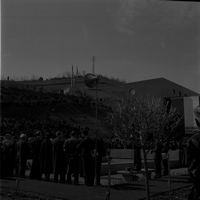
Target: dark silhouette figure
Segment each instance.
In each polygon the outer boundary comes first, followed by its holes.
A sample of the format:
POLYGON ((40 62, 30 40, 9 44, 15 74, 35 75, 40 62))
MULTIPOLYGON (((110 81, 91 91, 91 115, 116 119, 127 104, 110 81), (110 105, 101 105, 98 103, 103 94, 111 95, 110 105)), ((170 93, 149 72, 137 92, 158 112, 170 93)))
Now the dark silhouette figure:
POLYGON ((136 143, 135 141, 133 145, 134 153, 134 170, 139 171, 141 171, 142 164, 141 159, 141 147, 139 139, 137 141, 136 139, 136 143))
POLYGON ((29 178, 34 179, 40 180, 42 176, 41 172, 40 171, 40 162, 39 158, 41 145, 43 140, 42 140, 41 136, 41 132, 39 131, 38 130, 35 134, 35 138, 30 142, 30 148, 32 153, 33 159, 31 160, 33 160, 30 174, 29 178))
POLYGON ((94 186, 94 181, 95 161, 95 157, 93 156, 93 152, 95 149, 95 141, 91 138, 88 135, 88 131, 86 128, 82 133, 83 138, 84 138, 81 142, 77 147, 77 150, 80 151, 81 151, 82 160, 83 168, 83 172, 85 183, 88 186, 94 186))
POLYGON ((64 150, 67 157, 68 162, 67 179, 67 183, 70 184, 71 184, 72 180, 71 182, 72 173, 74 177, 74 183, 75 185, 79 185, 79 152, 77 151, 77 147, 80 142, 80 141, 77 137, 77 133, 76 131, 72 131, 71 133, 71 137, 65 141, 64 146, 64 150))
POLYGON ((161 166, 162 158, 162 141, 160 141, 162 140, 158 141, 154 149, 153 148, 154 156, 155 172, 155 178, 161 178, 162 176, 161 170, 162 170, 161 166))
POLYGON ((25 134, 21 134, 20 136, 20 140, 18 141, 16 145, 17 151, 17 159, 19 174, 18 174, 21 178, 25 178, 26 163, 28 158, 29 152, 29 146, 26 140, 26 136, 25 134))
POLYGON ((97 141, 97 161, 96 165, 97 169, 96 174, 97 178, 96 176, 96 185, 101 185, 100 181, 101 179, 101 172, 102 158, 106 156, 106 150, 103 139, 101 138, 100 137, 97 141))
POLYGON ((50 140, 50 135, 48 132, 45 136, 45 138, 41 145, 40 154, 40 173, 45 175, 46 181, 50 181, 50 174, 54 173, 53 172, 53 164, 52 147, 52 142, 50 140))
POLYGON ((15 152, 15 148, 14 143, 10 134, 6 134, 5 137, 5 138, 2 143, 1 150, 1 177, 5 177, 12 176, 14 171, 15 152))
POLYGON ((64 141, 63 139, 60 131, 59 130, 56 134, 56 138, 52 141, 53 149, 53 168, 54 178, 54 182, 58 182, 58 175, 60 175, 60 179, 61 183, 65 183, 66 165, 66 158, 65 154, 63 150, 64 141))
POLYGON ((163 176, 168 176, 169 172, 168 159, 169 159, 168 156, 169 148, 170 150, 169 142, 166 141, 163 146, 162 153, 162 161, 164 169, 163 172, 163 176))
POLYGON ((133 159, 134 163, 134 170, 139 171, 141 171, 142 164, 141 153, 141 149, 140 134, 137 132, 135 132, 135 127, 133 123, 132 126, 133 135, 137 136, 136 137, 134 141, 133 141, 134 157, 133 159))

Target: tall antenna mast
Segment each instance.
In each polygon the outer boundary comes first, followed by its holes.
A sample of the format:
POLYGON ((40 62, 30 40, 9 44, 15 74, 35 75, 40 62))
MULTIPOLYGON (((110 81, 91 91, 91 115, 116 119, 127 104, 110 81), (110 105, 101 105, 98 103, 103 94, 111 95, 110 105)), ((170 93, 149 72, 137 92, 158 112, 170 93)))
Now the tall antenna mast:
POLYGON ((93 56, 92 59, 93 63, 92 70, 92 74, 95 74, 95 56, 93 56))

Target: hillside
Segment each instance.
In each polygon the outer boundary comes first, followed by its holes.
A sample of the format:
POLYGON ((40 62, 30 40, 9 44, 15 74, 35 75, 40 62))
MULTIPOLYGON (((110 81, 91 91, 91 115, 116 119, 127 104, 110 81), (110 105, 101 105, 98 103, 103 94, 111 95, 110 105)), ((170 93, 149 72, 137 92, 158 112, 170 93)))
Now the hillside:
MULTIPOLYGON (((105 77, 101 77, 98 83, 97 89, 98 91, 98 97, 103 98, 108 100, 111 99, 120 98, 123 96, 124 84, 123 82, 118 81, 110 79, 105 77)), ((66 78, 64 79, 53 80, 37 81, 31 81, 21 82, 21 84, 22 84, 34 87, 37 90, 41 89, 41 88, 49 92, 58 92, 67 88, 70 88, 71 86, 71 78, 66 78)), ((93 88, 89 88, 85 85, 84 81, 84 77, 80 76, 81 77, 77 77, 76 80, 75 87, 83 91, 88 95, 91 96, 95 96, 95 89, 93 88)))
MULTIPOLYGON (((61 90, 70 87, 70 79, 39 81, 13 82, 3 81, 1 87, 1 117, 20 119, 25 118, 36 120, 35 119, 43 121, 50 119, 63 120, 73 125, 87 126, 94 130, 95 126, 95 89, 89 89, 85 86, 83 77, 78 77, 76 84, 76 88, 83 92, 76 95, 65 95, 59 94, 61 90)), ((97 127, 101 132, 107 135, 107 131, 104 125, 105 118, 107 113, 110 109, 109 106, 114 100, 121 99, 123 95, 123 83, 105 78, 101 78, 98 84, 98 91, 97 95, 98 99, 97 127)))

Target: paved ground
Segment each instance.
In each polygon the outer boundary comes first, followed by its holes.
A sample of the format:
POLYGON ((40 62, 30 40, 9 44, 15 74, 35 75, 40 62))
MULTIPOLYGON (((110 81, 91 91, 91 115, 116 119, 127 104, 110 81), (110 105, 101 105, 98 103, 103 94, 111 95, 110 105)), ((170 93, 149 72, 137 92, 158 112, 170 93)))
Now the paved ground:
MULTIPOLYGON (((20 190, 23 191, 37 193, 57 199, 76 200, 101 200, 106 199, 106 195, 108 191, 108 176, 103 176, 101 180, 102 186, 89 187, 84 185, 83 177, 80 180, 80 186, 76 186, 72 185, 58 183, 25 179, 20 179, 20 190)), ((121 176, 122 175, 112 175, 111 177, 110 200, 137 200, 145 198, 145 185, 144 180, 135 181, 130 184, 125 183, 121 176)), ((154 179, 150 180, 150 194, 153 195, 159 193, 168 191, 170 185, 172 190, 184 187, 190 186, 189 179, 186 168, 181 168, 183 169, 178 169, 172 170, 171 183, 169 185, 168 178, 154 179)), ((14 177, 5 180, 1 180, 1 188, 5 188, 16 189, 16 177, 14 177)))

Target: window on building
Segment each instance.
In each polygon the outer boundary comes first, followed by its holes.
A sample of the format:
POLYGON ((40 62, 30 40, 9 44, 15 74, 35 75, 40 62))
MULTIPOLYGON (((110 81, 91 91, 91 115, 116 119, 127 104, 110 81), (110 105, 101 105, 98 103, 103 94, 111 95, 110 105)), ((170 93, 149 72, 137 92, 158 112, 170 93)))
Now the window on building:
POLYGON ((173 89, 173 94, 175 94, 175 89, 173 89))
POLYGON ((179 92, 179 96, 181 96, 181 92, 179 92))

